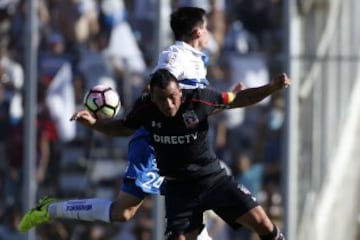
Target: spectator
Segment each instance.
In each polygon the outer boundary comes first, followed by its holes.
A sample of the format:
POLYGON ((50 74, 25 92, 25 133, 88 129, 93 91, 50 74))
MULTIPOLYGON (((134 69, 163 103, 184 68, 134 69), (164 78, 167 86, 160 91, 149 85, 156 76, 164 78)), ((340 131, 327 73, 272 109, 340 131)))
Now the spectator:
POLYGON ((141 209, 139 209, 138 216, 138 217, 135 224, 133 228, 133 232, 136 239, 137 240, 151 240, 153 235, 152 235, 154 227, 154 222, 152 218, 152 208, 153 202, 151 198, 147 198, 144 202, 141 209))
POLYGON ((52 31, 47 37, 47 45, 45 45, 43 49, 40 49, 39 56, 39 71, 40 81, 47 86, 50 84, 55 76, 64 64, 67 63, 71 64, 73 59, 65 50, 65 40, 63 35, 56 31, 52 31))
POLYGON ((232 53, 247 54, 251 52, 255 52, 259 50, 258 42, 256 38, 248 31, 245 28, 243 24, 240 20, 239 20, 232 22, 227 33, 226 34, 224 42, 224 49, 222 49, 226 52, 232 53))
MULTIPOLYGON (((44 103, 44 99, 40 97, 38 108, 39 110, 37 117, 37 141, 36 145, 37 149, 36 154, 36 180, 40 187, 39 190, 39 194, 44 194, 44 192, 52 195, 57 188, 57 184, 59 167, 59 151, 57 147, 58 139, 57 131, 54 124, 50 118, 48 111, 44 103), (43 190, 46 185, 49 190, 43 190)), ((12 126, 8 147, 8 167, 9 165, 8 175, 6 179, 6 188, 7 204, 11 205, 15 203, 20 204, 21 199, 21 191, 19 191, 17 186, 21 185, 22 180, 24 153, 23 151, 24 147, 24 125, 23 119, 16 124, 12 126)))
MULTIPOLYGON (((157 18, 160 17, 157 13, 157 6, 160 2, 156 0, 149 0, 145 1, 141 0, 134 0, 136 1, 128 1, 127 7, 128 6, 131 8, 132 16, 129 16, 129 23, 133 26, 139 46, 143 53, 146 64, 149 67, 153 66, 156 62, 154 57, 158 54, 155 49, 156 41, 155 29, 158 29, 157 22, 157 18), (129 2, 135 2, 130 6, 129 2)), ((168 25, 164 25, 164 34, 165 44, 170 45, 171 33, 170 29, 168 25)), ((169 16, 171 11, 170 5, 168 8, 163 8, 164 14, 163 16, 169 16)), ((163 21, 168 23, 168 18, 163 21)))
POLYGON ((53 27, 60 30, 60 33, 64 36, 67 41, 66 44, 69 50, 77 52, 80 50, 82 45, 88 40, 90 36, 98 33, 100 29, 98 19, 98 14, 96 2, 93 0, 61 0, 63 1, 58 1, 52 6, 51 11, 51 16, 56 16, 57 18, 53 19, 53 27))
POLYGON ((38 150, 37 155, 38 163, 36 175, 37 181, 39 185, 39 195, 46 194, 57 194, 57 190, 59 189, 59 174, 61 154, 61 147, 59 141, 58 130, 57 132, 56 126, 53 120, 51 119, 49 109, 45 101, 45 91, 43 87, 40 87, 38 91, 38 104, 37 127, 37 132, 38 150))
MULTIPOLYGON (((235 166, 236 167, 235 172, 238 173, 234 176, 244 189, 244 185, 252 194, 255 198, 262 190, 262 184, 263 174, 264 168, 262 164, 258 163, 254 163, 251 154, 244 151, 245 152, 239 152, 236 159, 235 166)), ((249 230, 244 228, 236 232, 232 231, 231 234, 231 239, 236 239, 251 240, 253 235, 249 230)))
POLYGON ((5 202, 6 206, 10 206, 16 204, 20 204, 21 199, 21 192, 17 188, 22 185, 22 178, 23 156, 23 141, 24 137, 23 132, 23 121, 21 120, 14 125, 13 124, 9 130, 10 132, 8 140, 7 155, 8 162, 7 163, 8 168, 6 172, 5 181, 5 202))
MULTIPOLYGON (((13 60, 9 53, 6 45, 0 45, 0 79, 1 83, 5 86, 6 92, 6 96, 10 102, 10 118, 13 124, 21 119, 23 115, 22 97, 22 93, 24 81, 24 73, 23 68, 20 64, 13 60)), ((5 43, 0 43, 1 44, 5 43)))
POLYGON ((137 41, 128 21, 126 17, 126 9, 123 0, 106 0, 101 3, 99 11, 100 10, 102 18, 102 22, 105 22, 105 36, 108 36, 108 43, 106 48, 103 52, 117 85, 117 87, 122 97, 122 102, 125 107, 129 107, 137 95, 142 91, 145 84, 143 79, 147 68, 143 54, 141 51, 137 41))
POLYGON ((263 183, 265 192, 266 192, 269 208, 268 210, 270 215, 274 218, 281 218, 282 205, 282 201, 280 192, 281 180, 281 138, 283 127, 284 117, 284 101, 280 96, 276 96, 271 102, 271 107, 267 119, 267 123, 265 131, 265 138, 264 149, 262 159, 264 166, 264 176, 263 183))
POLYGON ((113 72, 110 63, 110 59, 106 56, 105 52, 104 52, 108 45, 107 41, 105 34, 98 34, 91 37, 89 41, 88 48, 89 49, 85 50, 81 56, 80 61, 78 65, 78 73, 82 76, 84 76, 85 84, 85 89, 89 89, 95 85, 100 84, 101 78, 105 78, 112 79, 106 84, 111 86, 116 90, 116 84, 113 72))
POLYGON ((65 143, 72 140, 75 135, 75 127, 71 124, 69 124, 68 117, 68 111, 73 111, 75 108, 75 101, 73 81, 73 65, 72 56, 65 52, 65 41, 63 36, 58 32, 54 31, 47 37, 49 49, 43 49, 39 55, 39 73, 40 81, 47 90, 47 97, 46 101, 49 108, 50 114, 52 119, 56 125, 60 140, 65 143))
POLYGON ((5 223, 0 229, 0 239, 13 240, 20 240, 22 239, 22 235, 17 229, 21 216, 20 207, 19 209, 18 205, 14 205, 12 206, 8 206, 5 212, 5 223))
MULTIPOLYGON (((24 62, 25 41, 24 40, 26 32, 26 27, 27 7, 26 0, 14 0, 12 9, 11 13, 9 17, 11 20, 11 28, 8 35, 9 39, 9 51, 11 48, 11 54, 15 60, 23 64, 24 62)), ((48 8, 46 4, 47 0, 38 0, 36 5, 37 9, 37 15, 36 15, 38 23, 38 31, 31 33, 35 35, 36 45, 37 47, 41 42, 43 37, 51 28, 51 17, 48 8)))
POLYGON ((42 226, 37 229, 37 236, 38 234, 40 240, 65 240, 72 239, 69 231, 64 224, 60 221, 55 221, 51 224, 46 224, 42 226))
POLYGON ((5 89, 4 85, 0 83, 0 133, 1 131, 0 138, 0 195, 2 196, 0 200, 0 212, 4 211, 3 206, 5 205, 4 203, 6 196, 6 192, 4 191, 4 187, 5 175, 7 171, 8 166, 7 165, 8 160, 7 157, 7 151, 6 151, 9 135, 10 120, 9 111, 9 107, 10 105, 8 100, 6 99, 5 94, 5 89))

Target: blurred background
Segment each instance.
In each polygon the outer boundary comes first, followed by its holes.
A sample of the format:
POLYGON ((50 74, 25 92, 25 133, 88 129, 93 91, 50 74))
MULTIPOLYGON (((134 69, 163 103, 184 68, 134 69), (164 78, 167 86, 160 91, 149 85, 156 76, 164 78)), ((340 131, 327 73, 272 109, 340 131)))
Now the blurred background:
MULTIPOLYGON (((360 34, 359 21, 360 1, 354 0, 0 0, 0 240, 26 239, 55 240, 145 240, 156 239, 153 229, 161 229, 161 205, 153 206, 158 200, 149 197, 134 219, 124 224, 108 224, 57 220, 22 235, 15 229, 22 214, 44 195, 50 195, 60 199, 98 197, 113 199, 117 194, 127 163, 127 138, 108 138, 68 121, 73 112, 83 108, 83 96, 91 86, 101 83, 111 85, 119 92, 124 109, 130 107, 143 88, 149 74, 155 65, 159 51, 173 42, 169 24, 169 13, 178 6, 196 6, 204 8, 208 13, 211 41, 206 51, 210 58, 208 77, 212 86, 227 91, 235 82, 242 81, 248 88, 265 84, 275 75, 286 71, 294 82, 290 88, 252 107, 224 112, 211 119, 211 139, 218 156, 226 162, 237 180, 247 186, 263 206, 273 221, 280 225, 290 240, 327 240, 360 239, 359 216, 360 94, 359 60, 360 34)), ((234 233, 213 212, 206 212, 206 224, 213 239, 229 240, 236 239, 251 240, 257 238, 245 229, 234 233)))

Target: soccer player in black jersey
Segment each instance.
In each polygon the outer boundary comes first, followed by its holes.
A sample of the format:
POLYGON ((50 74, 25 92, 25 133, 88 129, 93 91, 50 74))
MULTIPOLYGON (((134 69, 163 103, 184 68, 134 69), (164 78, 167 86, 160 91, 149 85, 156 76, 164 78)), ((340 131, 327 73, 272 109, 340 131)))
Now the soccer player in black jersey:
POLYGON ((247 189, 233 180, 220 165, 219 161, 208 143, 208 117, 218 111, 226 109, 244 107, 254 104, 275 92, 289 86, 291 82, 285 73, 274 78, 269 84, 256 88, 249 88, 235 94, 231 92, 219 92, 209 89, 197 89, 189 90, 181 89, 175 77, 165 69, 160 69, 152 75, 150 82, 150 94, 140 98, 125 119, 100 121, 95 119, 88 111, 81 111, 74 114, 71 118, 105 134, 115 136, 126 136, 132 134, 137 128, 144 127, 149 131, 156 154, 157 162, 161 175, 166 176, 167 181, 165 196, 167 224, 166 233, 169 239, 181 240, 186 239, 195 239, 203 223, 203 211, 211 209, 232 227, 240 224, 251 229, 257 233, 262 240, 281 240, 285 239, 282 233, 270 220, 263 209, 247 189))

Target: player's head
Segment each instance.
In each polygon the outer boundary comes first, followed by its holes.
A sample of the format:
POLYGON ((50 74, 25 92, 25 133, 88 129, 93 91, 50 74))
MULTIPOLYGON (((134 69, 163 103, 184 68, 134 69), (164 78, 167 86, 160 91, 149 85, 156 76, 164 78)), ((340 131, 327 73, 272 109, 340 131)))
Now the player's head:
POLYGON ((168 70, 164 69, 159 69, 151 75, 150 84, 150 93, 152 102, 154 103, 163 114, 169 117, 175 116, 179 109, 181 104, 182 98, 182 92, 180 88, 177 80, 168 70))
POLYGON ((198 41, 199 48, 205 48, 209 40, 209 33, 207 27, 206 11, 204 9, 196 7, 180 7, 171 14, 170 19, 170 25, 175 37, 175 40, 185 41, 186 42, 190 42, 195 40, 198 41))

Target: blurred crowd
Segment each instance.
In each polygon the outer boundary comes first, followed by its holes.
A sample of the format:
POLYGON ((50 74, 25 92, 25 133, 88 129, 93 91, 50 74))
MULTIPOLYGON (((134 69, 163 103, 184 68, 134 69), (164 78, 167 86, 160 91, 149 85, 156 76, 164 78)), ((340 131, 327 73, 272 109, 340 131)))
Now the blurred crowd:
MULTIPOLYGON (((83 97, 88 89, 95 84, 108 84, 119 92, 124 110, 131 105, 142 90, 157 59, 156 47, 157 9, 158 0, 37 0, 37 11, 38 31, 34 32, 37 44, 37 90, 36 167, 37 199, 45 195, 50 195, 60 199, 95 196, 114 198, 120 186, 122 175, 126 167, 127 139, 111 139, 90 131, 69 121, 71 114, 82 107, 83 97)), ((171 0, 168 5, 162 4, 163 10, 168 13, 180 6, 196 6, 204 8, 208 13, 211 42, 206 50, 209 57, 208 78, 212 86, 221 90, 227 90, 240 80, 248 87, 263 85, 282 70, 281 56, 283 35, 282 24, 282 0, 171 0)), ((24 73, 25 65, 26 17, 28 0, 2 0, 0 6, 0 239, 21 239, 16 227, 23 212, 22 205, 24 196, 22 191, 24 168, 24 111, 26 107, 24 100, 26 77, 24 73)), ((211 126, 212 142, 218 155, 228 166, 237 180, 247 186, 258 199, 275 222, 282 219, 282 203, 280 185, 281 134, 284 116, 284 105, 283 96, 277 94, 252 107, 224 112, 212 118, 211 126)), ((95 240, 110 239, 147 240, 152 238, 153 218, 151 197, 145 203, 133 221, 123 224, 106 225, 101 223, 83 223, 59 220, 37 228, 36 233, 40 240, 51 239, 95 240)), ((245 230, 234 232, 211 212, 206 212, 206 221, 210 234, 215 239, 252 239, 251 234, 245 230)), ((163 34, 172 43, 169 27, 163 34)))

